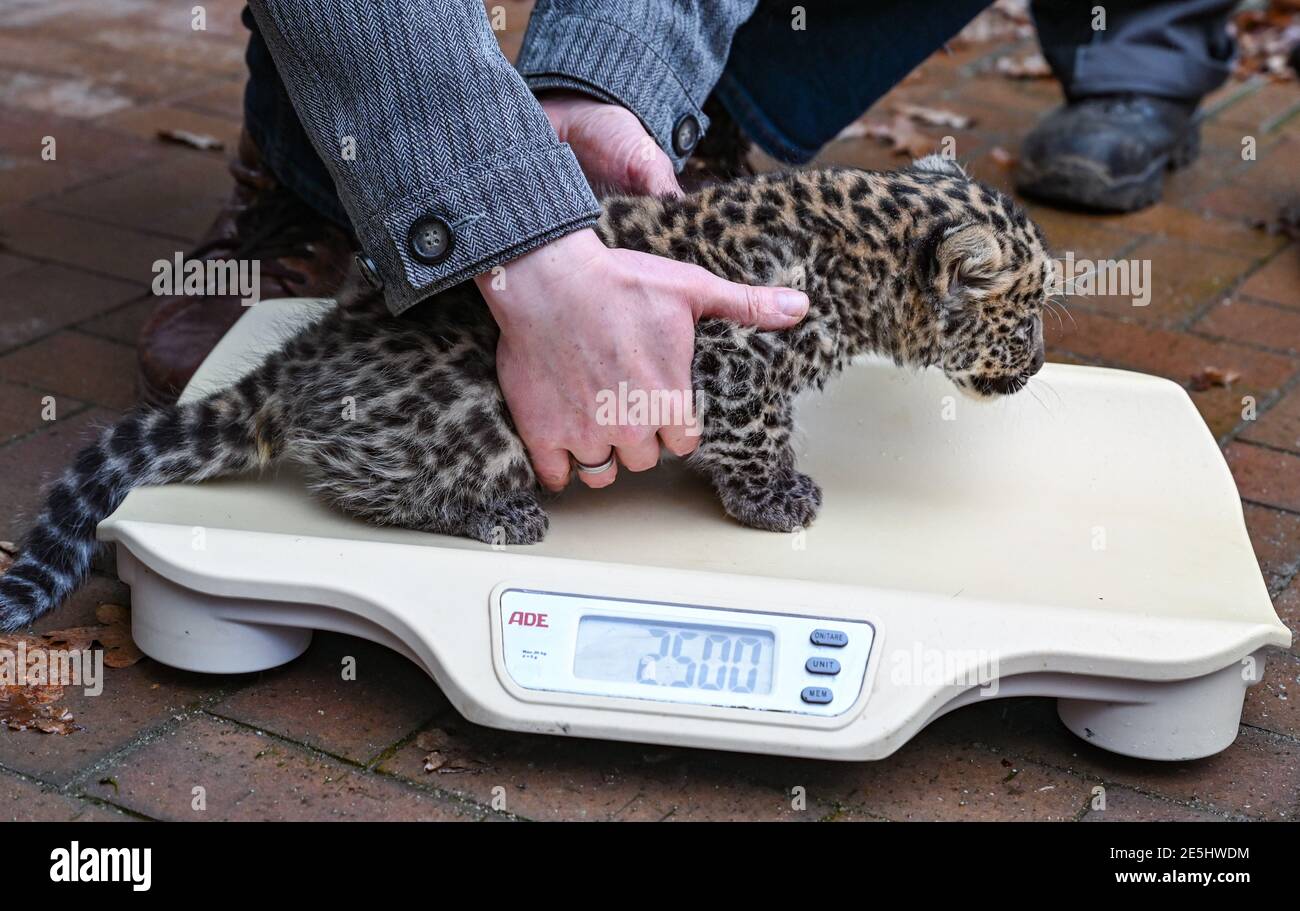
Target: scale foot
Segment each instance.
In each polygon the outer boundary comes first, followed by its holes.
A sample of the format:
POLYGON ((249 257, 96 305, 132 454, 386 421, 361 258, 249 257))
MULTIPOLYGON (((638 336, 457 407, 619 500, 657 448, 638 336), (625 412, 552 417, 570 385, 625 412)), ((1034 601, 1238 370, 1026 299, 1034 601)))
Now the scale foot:
POLYGON ((1079 737, 1106 750, 1138 758, 1171 761, 1181 761, 1206 757, 1225 750, 1236 738, 1246 689, 1263 678, 1264 656, 1258 653, 1214 673, 1189 680, 1143 684, 1138 701, 1113 701, 1060 698, 1057 704, 1058 714, 1064 724, 1079 737))
POLYGON ((267 670, 284 664, 301 655, 311 645, 312 629, 257 625, 224 618, 222 612, 259 604, 254 600, 221 598, 182 587, 158 575, 136 559, 124 547, 118 546, 117 553, 119 575, 132 589, 132 638, 144 653, 164 664, 186 670, 210 673, 245 673, 267 670))

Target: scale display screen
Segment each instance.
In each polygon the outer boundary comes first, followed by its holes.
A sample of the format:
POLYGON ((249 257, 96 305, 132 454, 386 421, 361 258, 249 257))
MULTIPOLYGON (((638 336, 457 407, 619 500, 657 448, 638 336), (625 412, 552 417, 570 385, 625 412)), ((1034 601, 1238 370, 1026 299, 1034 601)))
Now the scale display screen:
POLYGON ((875 630, 867 620, 583 594, 577 594, 511 587, 501 590, 493 613, 500 644, 499 672, 519 698, 565 703, 564 694, 573 694, 581 706, 590 706, 592 697, 618 700, 623 711, 631 700, 642 700, 645 712, 661 715, 692 707, 754 710, 756 719, 767 714, 830 716, 846 713, 861 697, 875 630))
POLYGON ((766 630, 674 623, 591 615, 583 617, 579 623, 573 671, 577 678, 637 684, 648 687, 663 687, 742 694, 768 694, 772 687, 776 637, 766 630))

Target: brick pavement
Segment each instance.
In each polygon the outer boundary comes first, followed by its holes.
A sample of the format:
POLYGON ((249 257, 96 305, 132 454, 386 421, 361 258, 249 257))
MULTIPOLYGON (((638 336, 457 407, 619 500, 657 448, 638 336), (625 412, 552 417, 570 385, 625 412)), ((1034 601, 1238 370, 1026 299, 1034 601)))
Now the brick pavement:
MULTIPOLYGON (((890 759, 870 764, 831 764, 498 733, 461 721, 432 683, 394 653, 356 640, 321 634, 305 658, 284 669, 239 678, 185 674, 147 661, 110 673, 104 696, 68 700, 85 730, 67 737, 0 732, 0 815, 20 819, 220 818, 581 819, 1296 819, 1300 808, 1300 647, 1271 661, 1265 682, 1251 691, 1239 740, 1219 757, 1169 765, 1123 759, 1085 745, 1063 729, 1047 700, 999 700, 946 716, 890 759), (337 680, 343 655, 358 658, 358 681, 337 680), (1090 810, 1092 788, 1107 787, 1107 811, 1090 810), (807 808, 792 810, 789 792, 805 786, 807 808), (206 810, 193 810, 194 786, 205 787, 206 810), (442 766, 425 772, 430 751, 442 766)), ((191 244, 226 186, 221 155, 154 141, 159 128, 180 128, 235 140, 243 74, 239 0, 208 1, 208 31, 191 31, 188 8, 155 0, 15 0, 0 10, 0 499, 0 539, 18 535, 42 477, 61 466, 83 435, 127 407, 133 398, 133 338, 148 309, 149 264, 191 244), (45 135, 58 141, 55 162, 39 156, 45 135), (42 408, 52 395, 58 420, 43 421, 42 408)), ((1252 227, 1299 197, 1300 91, 1295 85, 1239 80, 1210 98, 1205 153, 1173 181, 1163 203, 1140 214, 1094 217, 1031 207, 1057 248, 1084 257, 1149 257, 1157 290, 1148 309, 1110 298, 1070 298, 1071 319, 1049 325, 1049 358, 1157 373, 1183 383, 1210 365, 1241 374, 1231 386, 1190 393, 1237 475, 1262 571, 1286 623, 1300 627, 1300 244, 1252 227), (1241 160, 1246 135, 1256 137, 1257 160, 1241 160), (1242 396, 1257 402, 1257 419, 1242 420, 1242 396)), ((1033 52, 1032 41, 970 45, 935 57, 876 107, 882 117, 899 100, 949 108, 977 117, 973 128, 953 132, 959 155, 979 177, 1006 188, 1010 174, 998 160, 1058 96, 1051 81, 1011 81, 991 71, 997 56, 1033 52)), ((98 602, 127 602, 126 587, 102 572, 45 629, 87 621, 98 602)), ((855 139, 828 146, 823 161, 880 168, 902 163, 870 139, 855 139)), ((516 46, 526 6, 508 2, 507 48, 516 46)))

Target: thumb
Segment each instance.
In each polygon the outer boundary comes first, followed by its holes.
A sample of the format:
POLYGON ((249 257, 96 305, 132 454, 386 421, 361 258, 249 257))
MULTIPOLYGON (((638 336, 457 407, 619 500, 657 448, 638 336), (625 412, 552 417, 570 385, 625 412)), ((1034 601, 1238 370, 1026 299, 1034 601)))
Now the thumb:
POLYGON ((695 320, 713 317, 770 330, 787 328, 797 323, 806 315, 809 304, 807 296, 802 292, 788 288, 745 285, 725 280, 706 272, 707 277, 700 294, 694 297, 692 303, 695 320))
POLYGON ((681 197, 683 193, 675 173, 671 160, 652 142, 653 149, 648 152, 643 149, 628 164, 628 190, 635 194, 662 197, 681 197))

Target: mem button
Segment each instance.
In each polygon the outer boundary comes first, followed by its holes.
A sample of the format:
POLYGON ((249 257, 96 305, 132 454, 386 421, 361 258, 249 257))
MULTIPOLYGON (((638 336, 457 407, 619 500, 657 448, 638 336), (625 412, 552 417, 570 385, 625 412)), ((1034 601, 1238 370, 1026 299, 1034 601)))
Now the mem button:
POLYGON ((805 703, 814 704, 829 704, 833 698, 833 694, 831 690, 825 687, 810 686, 804 688, 801 693, 801 698, 805 703))
POLYGON ((849 640, 847 633, 839 630, 815 629, 810 636, 810 640, 814 645, 834 647, 843 647, 847 645, 849 640))
POLYGON ((809 673, 821 675, 835 675, 840 673, 841 667, 839 661, 833 658, 813 656, 808 659, 805 666, 809 673))
POLYGON ((452 235, 450 227, 444 220, 435 216, 426 216, 418 221, 411 227, 408 239, 411 256, 425 265, 437 265, 446 259, 450 252, 452 244, 452 235))

